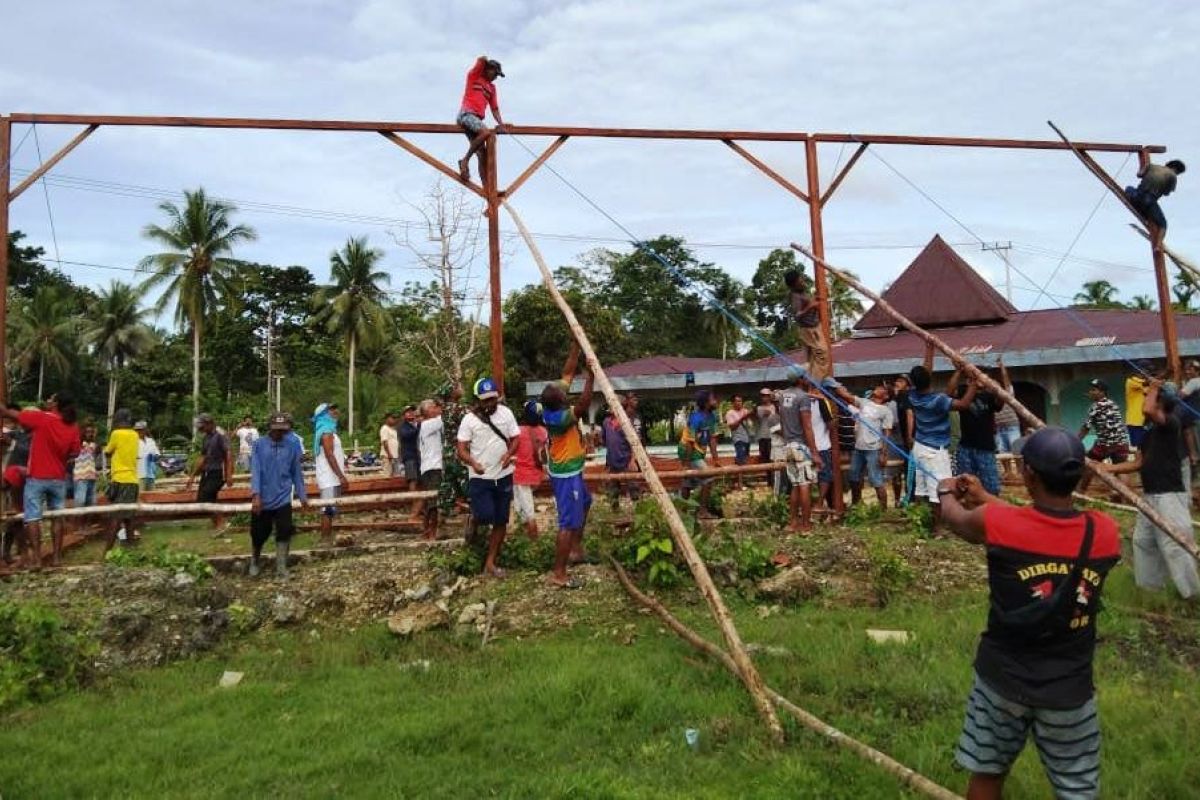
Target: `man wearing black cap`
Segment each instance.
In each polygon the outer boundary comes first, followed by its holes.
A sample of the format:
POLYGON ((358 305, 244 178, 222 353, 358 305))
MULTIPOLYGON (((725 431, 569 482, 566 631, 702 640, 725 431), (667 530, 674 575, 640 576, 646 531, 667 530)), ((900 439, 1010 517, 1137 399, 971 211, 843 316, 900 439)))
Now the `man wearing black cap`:
POLYGON ((469 162, 472 155, 478 155, 480 181, 485 180, 487 168, 487 148, 486 143, 491 131, 483 122, 489 107, 497 124, 496 132, 502 132, 504 125, 499 108, 497 91, 493 81, 498 77, 505 77, 500 62, 481 55, 468 73, 462 102, 456 122, 463 130, 470 142, 469 149, 459 163, 460 176, 465 182, 470 180, 469 162))
POLYGON ((1031 731, 1047 776, 1058 797, 1091 798, 1098 796, 1100 736, 1093 681, 1095 619, 1106 574, 1119 559, 1120 547, 1117 522, 1103 513, 1075 510, 1071 497, 1085 469, 1085 454, 1079 438, 1060 428, 1046 426, 1030 436, 1023 449, 1022 479, 1033 503, 1022 507, 1012 506, 987 493, 975 476, 965 475, 939 482, 944 521, 965 541, 986 545, 990 594, 988 622, 976 652, 974 682, 956 755, 957 762, 972 773, 967 792, 969 798, 999 798, 1008 772, 1031 731))
POLYGON ((259 574, 262 549, 274 529, 276 541, 276 573, 279 578, 288 577, 287 564, 294 527, 292 520, 292 503, 293 493, 307 506, 307 498, 301 464, 301 450, 299 440, 289 435, 292 428, 290 416, 277 412, 269 420, 268 436, 256 439, 253 444, 250 458, 251 474, 251 525, 252 555, 249 572, 252 577, 259 574))
MULTIPOLYGON (((1123 463, 1128 460, 1130 449, 1130 439, 1120 409, 1108 396, 1108 386, 1103 380, 1093 379, 1088 386, 1087 394, 1092 403, 1078 434, 1081 441, 1091 430, 1095 435, 1095 440, 1087 455, 1090 459, 1100 462, 1123 463)), ((1079 488, 1081 492, 1086 492, 1091 480, 1091 474, 1084 476, 1079 488)))
MULTIPOLYGON (((1193 537, 1189 508, 1189 496, 1183 475, 1183 461, 1186 452, 1181 435, 1180 419, 1175 412, 1178 399, 1177 390, 1157 379, 1149 382, 1142 410, 1148 423, 1145 437, 1133 461, 1106 467, 1107 471, 1116 474, 1140 472, 1145 501, 1165 518, 1176 533, 1193 537)), ((1183 598, 1188 599, 1200 595, 1200 582, 1195 559, 1173 539, 1139 513, 1135 524, 1133 543, 1135 581, 1139 587, 1161 591, 1168 575, 1183 598)))

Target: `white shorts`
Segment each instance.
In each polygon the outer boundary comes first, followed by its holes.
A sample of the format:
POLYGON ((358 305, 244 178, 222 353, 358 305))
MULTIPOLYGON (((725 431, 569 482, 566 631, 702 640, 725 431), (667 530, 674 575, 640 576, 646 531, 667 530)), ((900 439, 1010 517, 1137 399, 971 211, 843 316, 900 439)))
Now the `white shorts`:
POLYGON ((939 482, 953 477, 949 451, 945 448, 933 448, 918 442, 914 442, 911 454, 915 462, 913 495, 928 498, 931 503, 939 503, 937 491, 939 482))
POLYGON ((534 501, 533 486, 514 484, 513 489, 513 508, 518 521, 523 524, 534 521, 536 512, 534 501))
MULTIPOLYGON (((331 487, 319 487, 320 499, 326 500, 336 498, 341 496, 341 487, 339 485, 331 487)), ((337 513, 337 507, 333 505, 323 506, 323 514, 327 516, 335 516, 337 513)))
POLYGON ((784 459, 786 464, 786 472, 788 480, 793 486, 803 486, 816 482, 817 477, 815 467, 805 447, 795 442, 789 442, 786 446, 784 459))

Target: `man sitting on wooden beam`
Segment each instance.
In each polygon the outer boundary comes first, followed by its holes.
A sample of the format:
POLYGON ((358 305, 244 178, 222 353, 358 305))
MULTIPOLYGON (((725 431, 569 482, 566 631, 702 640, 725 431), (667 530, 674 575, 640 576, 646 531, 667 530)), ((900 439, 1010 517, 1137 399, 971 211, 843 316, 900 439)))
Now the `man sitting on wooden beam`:
POLYGON ((580 579, 567 575, 568 564, 582 563, 586 557, 582 547, 583 530, 593 501, 583 479, 586 451, 579 427, 579 421, 587 416, 592 399, 594 376, 587 370, 582 392, 573 406, 568 403, 567 392, 575 376, 580 350, 578 343, 573 342, 559 382, 547 385, 541 394, 542 420, 549 435, 549 473, 557 508, 559 528, 553 572, 548 581, 555 587, 575 589, 582 586, 580 579))
MULTIPOLYGON (((1186 168, 1183 162, 1174 158, 1163 165, 1149 163, 1138 172, 1140 181, 1137 187, 1127 186, 1124 191, 1126 196, 1131 203, 1148 222, 1158 229, 1157 233, 1160 237, 1167 230, 1167 221, 1159 205, 1159 199, 1174 192, 1177 185, 1177 176, 1183 174, 1186 168)), ((1151 230, 1152 235, 1157 232, 1151 230)))

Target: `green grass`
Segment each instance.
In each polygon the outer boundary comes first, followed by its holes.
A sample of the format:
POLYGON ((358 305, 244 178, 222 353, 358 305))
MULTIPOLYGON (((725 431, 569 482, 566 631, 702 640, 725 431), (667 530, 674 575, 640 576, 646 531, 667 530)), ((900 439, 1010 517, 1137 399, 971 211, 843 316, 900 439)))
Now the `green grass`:
MULTIPOLYGON (((500 639, 486 650, 442 632, 400 643, 375 624, 351 633, 261 633, 208 658, 127 675, 95 689, 0 717, 7 747, 0 774, 6 797, 91 796, 156 797, 300 796, 305 797, 892 797, 904 794, 892 777, 791 724, 788 746, 771 749, 739 684, 646 617, 631 612, 538 637, 500 639), (246 672, 242 685, 225 691, 215 686, 224 668, 246 672), (682 735, 687 726, 701 730, 701 752, 688 751, 682 735), (420 658, 432 661, 429 672, 401 667, 420 658), (631 624, 638 638, 625 645, 631 624)), ((973 589, 919 600, 907 593, 885 609, 802 607, 760 618, 751 606, 732 600, 744 639, 789 648, 791 657, 760 655, 758 662, 768 683, 815 714, 951 788, 962 791, 966 777, 951 766, 977 638, 985 614, 984 595, 973 589), (868 627, 904 628, 914 634, 908 646, 871 646, 862 631, 868 627)), ((1200 695, 1195 689, 1196 616, 1174 602, 1137 593, 1124 566, 1111 577, 1097 670, 1105 743, 1103 777, 1106 797, 1189 797, 1200 779, 1192 744, 1200 735, 1200 695), (1163 638, 1139 612, 1147 607, 1171 611, 1179 638, 1163 638)), ((1010 797, 1044 797, 1049 793, 1034 751, 1028 747, 1010 780, 1010 797)), ((667 602, 698 628, 713 636, 703 605, 679 593, 667 602)))
MULTIPOLYGON (((202 556, 249 554, 251 549, 248 529, 243 528, 233 529, 218 537, 214 537, 210 521, 205 519, 174 522, 158 522, 145 526, 139 546, 152 548, 164 543, 169 549, 192 552, 202 556)), ((102 559, 104 543, 102 537, 96 536, 63 554, 66 565, 82 565, 99 563, 102 559)), ((318 532, 297 532, 292 539, 293 550, 310 549, 318 539, 318 532)), ((268 552, 273 552, 274 544, 267 547, 268 552)))

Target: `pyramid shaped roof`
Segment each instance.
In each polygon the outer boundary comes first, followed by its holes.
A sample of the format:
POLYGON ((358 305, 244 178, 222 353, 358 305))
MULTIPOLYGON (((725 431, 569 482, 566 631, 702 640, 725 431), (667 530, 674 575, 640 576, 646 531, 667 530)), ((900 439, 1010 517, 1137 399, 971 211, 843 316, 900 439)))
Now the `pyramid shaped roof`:
MULTIPOLYGON (((939 236, 935 235, 921 252, 882 295, 883 299, 921 327, 949 327, 992 323, 1006 320, 1017 311, 939 236)), ((876 305, 867 311, 854 327, 858 330, 896 327, 896 321, 876 305)))

